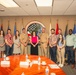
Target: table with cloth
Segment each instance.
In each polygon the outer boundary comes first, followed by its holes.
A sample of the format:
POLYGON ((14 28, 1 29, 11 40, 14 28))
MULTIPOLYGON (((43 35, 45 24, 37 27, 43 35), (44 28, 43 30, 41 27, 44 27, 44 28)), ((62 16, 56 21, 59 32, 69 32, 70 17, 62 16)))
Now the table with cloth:
MULTIPOLYGON (((0 66, 0 75, 22 75, 23 72, 24 74, 25 75, 45 75, 45 69, 48 65, 49 71, 49 75, 51 75, 51 73, 55 73, 57 75, 66 75, 64 71, 60 68, 50 68, 49 64, 55 64, 53 61, 48 58, 41 56, 40 55, 41 61, 41 62, 44 61, 46 62, 46 65, 42 65, 41 63, 40 67, 38 64, 33 64, 30 68, 30 66, 27 68, 20 67, 20 61, 26 61, 26 55, 14 55, 12 56, 8 56, 9 58, 10 63, 10 67, 1 67, 1 63, 0 66)), ((38 60, 39 56, 33 55, 28 55, 29 60, 32 62, 34 60, 38 60)), ((3 61, 3 58, 0 58, 0 62, 3 61)))

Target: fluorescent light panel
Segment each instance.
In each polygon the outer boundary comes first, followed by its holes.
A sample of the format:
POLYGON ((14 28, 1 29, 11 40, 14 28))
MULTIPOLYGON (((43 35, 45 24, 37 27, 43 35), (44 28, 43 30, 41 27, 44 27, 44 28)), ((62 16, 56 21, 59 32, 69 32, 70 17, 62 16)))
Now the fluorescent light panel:
POLYGON ((36 3, 38 7, 47 7, 52 6, 52 0, 35 0, 36 3))
POLYGON ((0 4, 1 4, 6 7, 20 7, 12 0, 0 0, 0 4))

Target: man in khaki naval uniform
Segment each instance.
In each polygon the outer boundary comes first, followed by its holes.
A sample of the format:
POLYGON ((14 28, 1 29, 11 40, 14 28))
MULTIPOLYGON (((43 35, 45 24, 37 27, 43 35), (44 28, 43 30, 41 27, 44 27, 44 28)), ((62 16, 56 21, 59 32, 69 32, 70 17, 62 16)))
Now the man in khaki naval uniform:
POLYGON ((42 29, 42 34, 40 36, 41 50, 42 54, 41 52, 42 56, 46 56, 47 58, 47 54, 48 48, 47 50, 48 41, 48 37, 49 37, 47 33, 44 31, 47 29, 43 28, 42 29))
POLYGON ((28 35, 27 35, 24 27, 22 30, 22 34, 21 32, 20 36, 21 48, 21 54, 27 54, 27 49, 28 39, 28 35))

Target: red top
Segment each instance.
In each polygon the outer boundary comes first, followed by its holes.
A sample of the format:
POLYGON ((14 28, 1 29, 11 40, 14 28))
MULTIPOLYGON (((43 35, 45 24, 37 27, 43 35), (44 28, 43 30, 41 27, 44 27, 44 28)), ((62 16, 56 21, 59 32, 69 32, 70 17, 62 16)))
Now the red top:
POLYGON ((34 43, 37 43, 38 39, 38 37, 36 36, 32 36, 31 40, 33 44, 34 43))

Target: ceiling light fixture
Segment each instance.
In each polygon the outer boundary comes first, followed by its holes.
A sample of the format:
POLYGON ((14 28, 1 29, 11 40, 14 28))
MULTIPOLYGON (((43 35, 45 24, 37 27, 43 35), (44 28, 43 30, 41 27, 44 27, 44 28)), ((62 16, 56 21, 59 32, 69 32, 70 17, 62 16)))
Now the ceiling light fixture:
POLYGON ((20 7, 12 0, 0 0, 0 4, 6 7, 20 7))
POLYGON ((0 12, 4 12, 5 10, 4 9, 0 9, 0 12))
POLYGON ((40 7, 47 7, 52 6, 52 0, 35 0, 37 6, 40 7))

